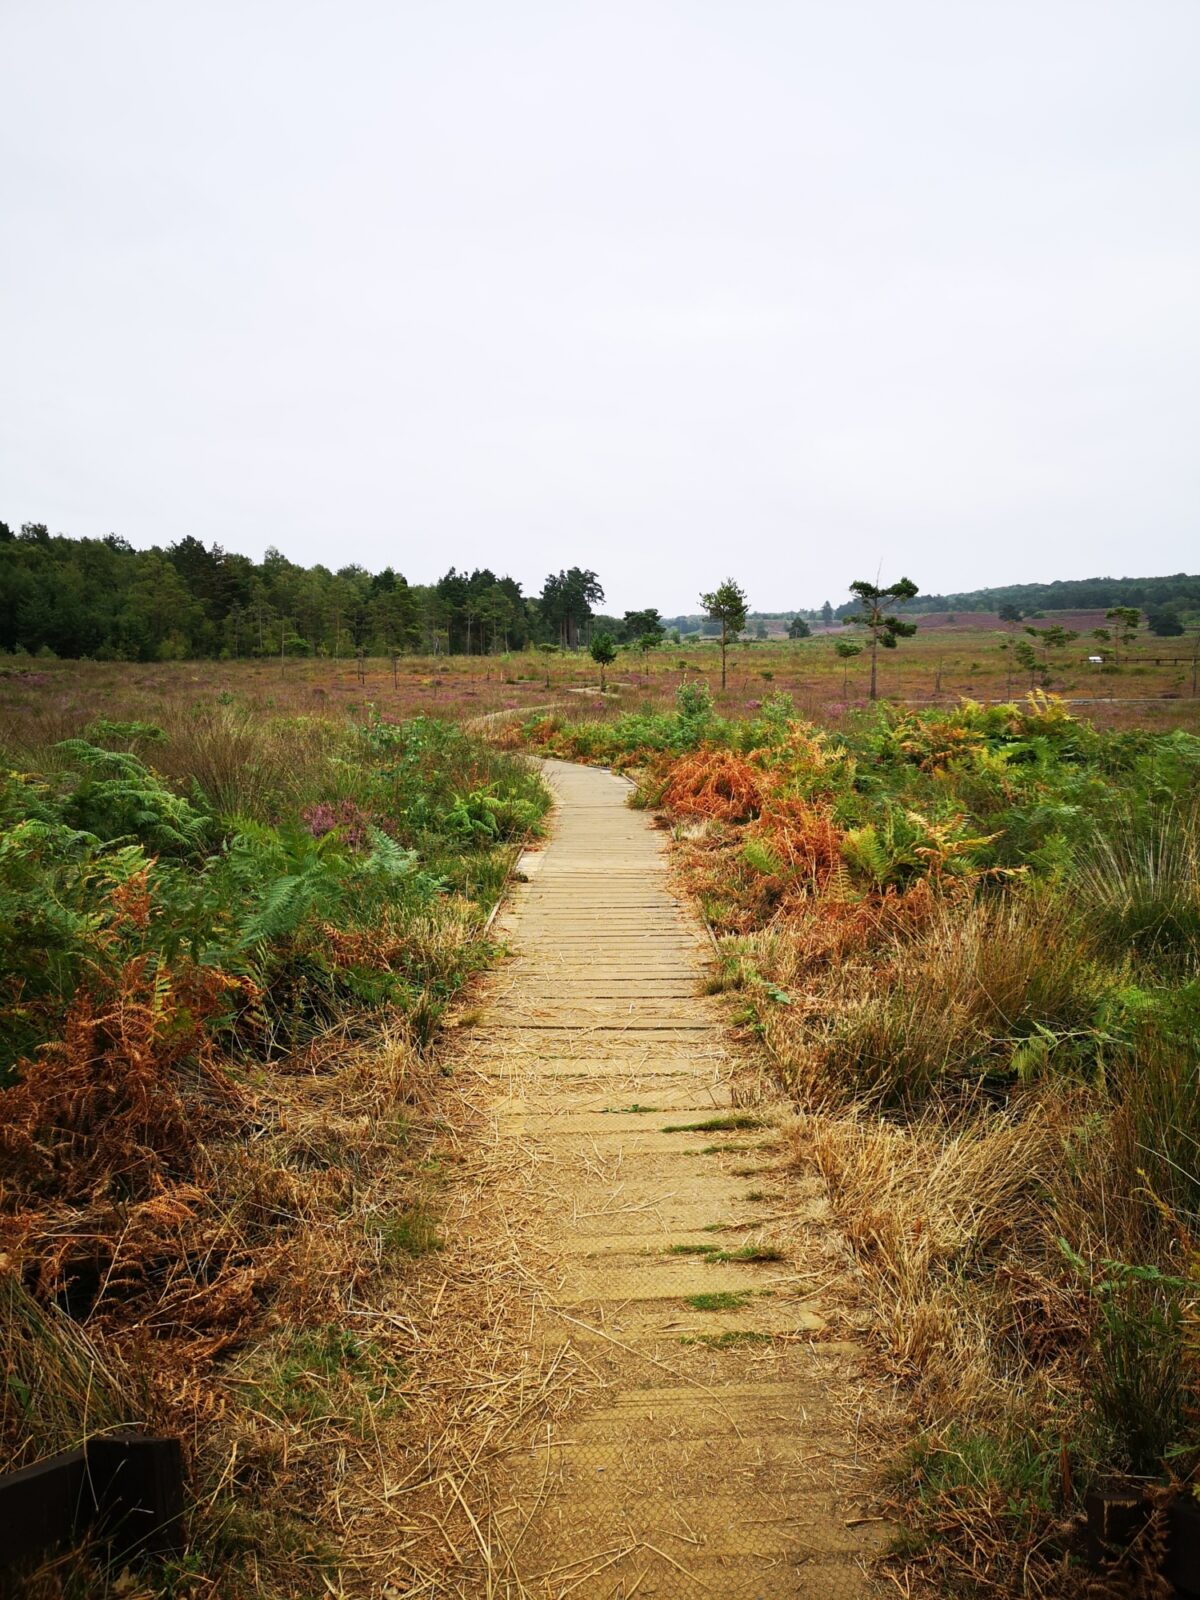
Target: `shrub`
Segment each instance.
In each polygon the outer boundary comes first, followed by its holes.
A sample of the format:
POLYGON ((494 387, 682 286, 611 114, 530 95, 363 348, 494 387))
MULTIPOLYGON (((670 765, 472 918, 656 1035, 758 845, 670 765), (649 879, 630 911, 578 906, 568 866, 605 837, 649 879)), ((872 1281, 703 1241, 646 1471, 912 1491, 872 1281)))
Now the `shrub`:
POLYGON ((696 729, 711 718, 713 707, 713 696, 708 684, 703 680, 694 680, 681 684, 677 690, 675 697, 677 713, 681 721, 696 729))
POLYGON ((1154 1266, 1134 1266, 1107 1259, 1095 1272, 1062 1240, 1064 1254, 1090 1290, 1096 1315, 1087 1374, 1090 1379, 1087 1419, 1092 1428, 1091 1454, 1106 1469, 1145 1478, 1160 1476, 1169 1460, 1184 1471, 1186 1458, 1196 1459, 1198 1445, 1190 1426, 1198 1399, 1195 1367, 1185 1359, 1184 1304, 1194 1299, 1200 1283, 1166 1274, 1154 1266))

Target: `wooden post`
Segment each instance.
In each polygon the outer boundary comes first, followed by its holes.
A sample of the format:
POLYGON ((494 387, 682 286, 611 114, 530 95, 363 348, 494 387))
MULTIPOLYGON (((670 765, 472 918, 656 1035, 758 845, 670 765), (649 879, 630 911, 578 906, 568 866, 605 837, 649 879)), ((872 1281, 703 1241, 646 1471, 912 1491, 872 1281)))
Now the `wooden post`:
POLYGON ((183 1548, 183 1460, 180 1440, 127 1434, 90 1440, 86 1446, 0 1476, 0 1567, 77 1541, 91 1531, 101 1534, 119 1557, 139 1553, 159 1557, 178 1556, 183 1548))

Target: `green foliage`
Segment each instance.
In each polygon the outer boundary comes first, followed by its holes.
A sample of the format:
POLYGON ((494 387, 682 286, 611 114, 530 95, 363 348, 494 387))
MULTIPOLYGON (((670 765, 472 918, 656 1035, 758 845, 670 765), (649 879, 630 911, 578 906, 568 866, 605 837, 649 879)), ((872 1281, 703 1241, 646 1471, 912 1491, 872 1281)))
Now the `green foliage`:
POLYGON ((1197 1444, 1188 1424, 1197 1402, 1194 1373, 1184 1355, 1185 1306, 1194 1301, 1200 1283, 1164 1273, 1157 1266, 1135 1266, 1106 1259, 1094 1270, 1062 1239, 1059 1246, 1090 1292, 1096 1313, 1090 1366, 1090 1419, 1096 1435, 1092 1447, 1095 1457, 1137 1477, 1159 1476, 1168 1460, 1180 1466, 1182 1456, 1197 1457, 1197 1444))
POLYGON ((621 632, 623 642, 635 644, 640 649, 652 648, 661 643, 665 635, 665 629, 657 608, 647 608, 642 610, 625 612, 621 632))
POLYGON ((604 591, 595 571, 573 567, 568 570, 549 575, 545 581, 539 604, 542 621, 557 631, 558 642, 564 648, 575 648, 588 618, 593 615, 593 606, 604 599, 604 591))
POLYGON ((436 1219, 425 1207, 417 1207, 382 1218, 377 1225, 376 1233, 382 1255, 415 1257, 438 1251, 443 1246, 436 1219))
POLYGON ((699 1345, 711 1349, 721 1351, 751 1345, 772 1344, 772 1335, 754 1330, 726 1330, 720 1334, 710 1335, 681 1336, 680 1341, 681 1345, 699 1345))
MULTIPOLYGON (((189 658, 288 657, 320 653, 351 658, 360 650, 375 656, 416 649, 495 654, 552 639, 573 649, 603 590, 594 571, 576 567, 548 576, 539 598, 525 597, 518 581, 485 568, 462 573, 453 568, 432 584, 411 585, 390 567, 373 575, 359 566, 304 568, 270 548, 260 563, 188 536, 164 549, 136 550, 119 537, 74 539, 50 535, 43 525, 25 524, 19 537, 0 540, 0 588, 7 600, 0 618, 0 650, 25 652, 43 659, 90 657, 106 660, 151 662, 189 658)), ((640 633, 654 633, 657 613, 650 609, 640 633)))
POLYGON ((93 720, 86 730, 87 738, 94 744, 106 747, 114 745, 162 744, 166 739, 166 732, 156 724, 137 721, 116 721, 101 717, 93 720))
MULTIPOLYGON (((225 816, 184 797, 138 756, 76 739, 52 747, 41 771, 0 775, 0 1074, 7 1073, 55 1032, 81 981, 115 975, 126 960, 147 955, 164 974, 184 961, 246 975, 263 991, 260 1014, 278 1049, 341 1017, 392 1005, 407 1013, 416 1036, 431 1036, 449 994, 481 958, 457 936, 448 958, 433 954, 439 905, 465 893, 483 910, 500 892, 515 841, 535 830, 549 800, 540 780, 526 767, 450 726, 426 721, 394 726, 377 721, 314 747, 303 724, 291 730, 306 747, 307 781, 338 799, 338 807, 298 809, 295 795, 277 792, 277 821, 225 816), (320 812, 352 817, 353 826, 316 827, 320 812), (336 953, 330 945, 331 928, 345 941, 336 953)), ((114 742, 164 744, 142 725, 111 723, 92 732, 114 742)), ((212 1020, 236 1043, 242 1024, 231 1011, 212 1020)))
POLYGON ((870 643, 871 666, 869 695, 873 702, 877 696, 877 648, 896 649, 899 639, 912 636, 916 631, 916 625, 887 610, 887 603, 891 601, 907 602, 917 594, 917 587, 908 578, 902 578, 886 587, 864 580, 857 580, 849 585, 851 592, 859 599, 861 610, 846 616, 845 621, 862 625, 868 632, 870 643))
POLYGON ((288 1331, 260 1357, 248 1365, 241 1381, 264 1412, 297 1424, 311 1426, 321 1418, 340 1414, 354 1418, 363 1432, 370 1426, 371 1413, 379 1414, 396 1400, 405 1371, 374 1342, 333 1324, 322 1328, 288 1331))
POLYGON ((104 750, 81 739, 71 739, 53 747, 64 767, 63 779, 70 785, 59 797, 64 822, 109 843, 130 839, 159 854, 188 855, 202 848, 210 820, 164 785, 135 755, 104 750))
POLYGON ((842 856, 855 874, 876 889, 902 888, 935 872, 939 878, 975 876, 987 860, 987 848, 994 842, 990 836, 974 837, 965 818, 958 816, 936 823, 914 811, 886 805, 877 820, 847 831, 842 843, 842 856))
POLYGON ((750 1298, 749 1292, 718 1291, 709 1293, 699 1293, 686 1297, 686 1302, 691 1309, 698 1311, 714 1311, 737 1310, 743 1308, 750 1298))
POLYGON ((761 1128, 763 1124, 760 1119, 746 1113, 730 1113, 687 1124, 666 1126, 660 1131, 667 1133, 686 1132, 747 1131, 761 1128))
POLYGON ((694 680, 680 685, 675 696, 678 718, 691 729, 700 730, 712 716, 713 704, 712 692, 705 680, 694 680))
POLYGON ((743 858, 755 871, 766 876, 773 876, 783 872, 783 865, 767 844, 760 840, 751 839, 744 842, 742 849, 743 858))
POLYGON ((1104 1022, 1120 1037, 1124 1020, 1129 1019, 1127 1048, 1117 1056, 1112 1078, 1119 1105, 1114 1130, 1126 1169, 1143 1174, 1147 1205, 1157 1222, 1161 1205, 1195 1231, 1200 1229, 1200 978, 1178 989, 1125 990, 1112 997, 1104 1022))
POLYGON ((250 913, 238 930, 235 944, 251 948, 272 945, 293 938, 310 914, 318 909, 323 917, 333 917, 340 910, 346 881, 346 857, 335 834, 331 833, 318 840, 296 826, 283 830, 251 826, 232 837, 225 860, 227 880, 241 888, 250 913))
POLYGON ((1153 607, 1147 611, 1147 629, 1153 636, 1166 638, 1182 637, 1185 633, 1184 621, 1177 609, 1166 607, 1153 607))
POLYGON ((617 652, 616 642, 608 632, 601 631, 594 636, 589 647, 589 652, 592 658, 600 667, 601 690, 605 688, 606 669, 615 660, 617 652))
POLYGON ((997 612, 1001 620, 1021 620, 1023 616, 1063 610, 1096 610, 1124 605, 1135 608, 1174 603, 1195 605, 1200 602, 1200 576, 1181 574, 1172 576, 1129 578, 1098 577, 991 588, 940 595, 917 595, 911 609, 922 612, 970 611, 997 612), (1017 613, 1010 619, 1006 613, 1017 613))
POLYGON ((885 587, 866 580, 856 580, 848 586, 861 603, 861 610, 844 618, 847 622, 860 624, 868 629, 879 644, 887 648, 895 648, 899 638, 913 636, 917 626, 887 612, 885 602, 890 600, 903 602, 913 599, 917 593, 917 586, 905 577, 885 587))
POLYGON ((735 637, 746 627, 747 611, 747 599, 745 593, 732 578, 728 578, 711 593, 701 595, 700 600, 708 617, 721 625, 721 638, 735 637))
POLYGON ((714 1263, 770 1264, 786 1259, 786 1253, 777 1247, 758 1244, 748 1244, 728 1250, 716 1250, 706 1256, 707 1260, 714 1263))
POLYGON ((1015 1418, 1005 1418, 998 1426, 973 1428, 952 1422, 942 1432, 922 1434, 908 1451, 895 1473, 898 1485, 916 1506, 920 1520, 918 1535, 924 1531, 934 1549, 944 1544, 945 1518, 965 1508, 980 1518, 1002 1507, 1009 1537, 1020 1537, 1058 1509, 1063 1473, 1063 1451, 1060 1439, 1049 1438, 1015 1418))

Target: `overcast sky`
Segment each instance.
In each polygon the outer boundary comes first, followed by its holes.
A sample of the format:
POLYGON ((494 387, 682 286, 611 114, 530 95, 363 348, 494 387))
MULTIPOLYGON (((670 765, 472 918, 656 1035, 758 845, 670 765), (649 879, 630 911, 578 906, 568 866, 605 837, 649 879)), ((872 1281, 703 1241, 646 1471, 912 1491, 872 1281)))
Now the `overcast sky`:
POLYGON ((927 591, 1073 576, 1165 573, 1200 567, 1200 0, 584 0, 195 1, 0 0, 0 517, 76 534, 121 533, 139 547, 191 534, 257 556, 271 543, 303 563, 393 565, 413 582, 484 563, 537 589, 546 571, 574 563, 599 570, 612 609, 694 610, 697 592, 732 572, 763 610, 841 600, 852 577, 908 573, 927 591))

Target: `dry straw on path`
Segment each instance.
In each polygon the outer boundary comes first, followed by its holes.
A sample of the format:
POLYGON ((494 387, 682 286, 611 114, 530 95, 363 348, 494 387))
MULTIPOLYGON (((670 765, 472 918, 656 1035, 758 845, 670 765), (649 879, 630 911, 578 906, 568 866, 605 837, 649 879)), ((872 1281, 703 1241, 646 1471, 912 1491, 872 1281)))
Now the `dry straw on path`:
POLYGON ((874 1431, 888 1409, 856 1334, 855 1287, 844 1247, 828 1224, 820 1180, 789 1170, 783 1136, 790 1114, 727 1049, 715 1003, 699 996, 707 945, 697 923, 670 895, 659 835, 626 804, 627 786, 604 771, 547 763, 559 803, 550 845, 526 862, 528 878, 500 924, 514 950, 456 1061, 446 1125, 443 1245, 403 1309, 414 1330, 404 1418, 380 1442, 378 1470, 357 1474, 339 1506, 349 1545, 379 1553, 361 1575, 375 1593, 429 1597, 643 1597, 866 1596, 878 1592, 870 1561, 886 1536, 869 1503, 874 1431))

